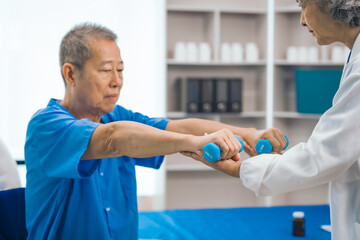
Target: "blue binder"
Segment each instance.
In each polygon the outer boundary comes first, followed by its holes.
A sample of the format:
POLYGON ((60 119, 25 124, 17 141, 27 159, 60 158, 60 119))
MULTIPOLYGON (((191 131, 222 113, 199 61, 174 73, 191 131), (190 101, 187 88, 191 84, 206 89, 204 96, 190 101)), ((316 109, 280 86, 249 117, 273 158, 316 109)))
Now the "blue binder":
POLYGON ((310 114, 322 114, 332 106, 332 101, 335 94, 339 86, 340 81, 342 74, 342 70, 336 70, 328 69, 330 70, 307 69, 299 69, 295 71, 296 89, 296 102, 297 112, 301 113, 310 114))

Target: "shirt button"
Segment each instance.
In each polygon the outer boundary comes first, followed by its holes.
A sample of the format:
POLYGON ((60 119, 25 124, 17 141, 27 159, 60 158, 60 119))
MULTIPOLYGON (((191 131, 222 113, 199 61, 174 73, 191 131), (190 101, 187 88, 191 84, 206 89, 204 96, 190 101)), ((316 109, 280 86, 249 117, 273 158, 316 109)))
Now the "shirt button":
POLYGON ((109 212, 110 211, 110 207, 106 208, 106 211, 109 212))
POLYGON ((99 173, 101 174, 99 175, 104 176, 104 173, 102 172, 99 173))

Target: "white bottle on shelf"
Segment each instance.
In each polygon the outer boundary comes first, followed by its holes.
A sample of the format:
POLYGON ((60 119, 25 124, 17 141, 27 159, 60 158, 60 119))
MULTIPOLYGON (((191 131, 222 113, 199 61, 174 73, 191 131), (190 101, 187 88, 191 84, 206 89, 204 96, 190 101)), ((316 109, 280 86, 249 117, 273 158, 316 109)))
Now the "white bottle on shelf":
POLYGON ((209 43, 205 42, 201 42, 199 45, 199 62, 204 62, 202 63, 210 62, 211 60, 211 49, 209 43))
POLYGON ((293 46, 289 46, 287 49, 286 58, 288 62, 296 62, 298 57, 297 51, 297 47, 293 46))
POLYGON ((340 63, 344 61, 344 54, 343 47, 338 46, 334 46, 332 49, 331 53, 331 58, 332 62, 336 63, 340 63))
POLYGON ((257 62, 259 59, 259 50, 255 42, 250 42, 246 44, 246 61, 249 62, 257 62))
POLYGON ((231 46, 232 58, 232 62, 236 63, 240 63, 244 61, 244 51, 242 46, 241 43, 234 42, 231 46))
POLYGON ((320 46, 320 58, 321 62, 327 62, 328 60, 328 46, 324 45, 320 46))
POLYGON ((308 47, 308 61, 312 63, 316 63, 319 62, 319 51, 317 47, 315 46, 310 46, 312 47, 308 47))
POLYGON ((186 58, 187 62, 189 62, 193 63, 198 62, 198 51, 197 46, 195 42, 188 42, 186 48, 186 58))
POLYGON ((175 43, 174 57, 175 61, 180 62, 185 62, 186 60, 186 46, 184 42, 180 41, 175 43))
POLYGON ((307 51, 307 47, 305 46, 301 46, 299 47, 298 48, 298 61, 302 63, 306 63, 308 60, 307 51))
POLYGON ((231 51, 231 47, 229 43, 222 43, 221 48, 221 62, 227 63, 231 62, 231 57, 232 59, 231 54, 232 56, 231 51))

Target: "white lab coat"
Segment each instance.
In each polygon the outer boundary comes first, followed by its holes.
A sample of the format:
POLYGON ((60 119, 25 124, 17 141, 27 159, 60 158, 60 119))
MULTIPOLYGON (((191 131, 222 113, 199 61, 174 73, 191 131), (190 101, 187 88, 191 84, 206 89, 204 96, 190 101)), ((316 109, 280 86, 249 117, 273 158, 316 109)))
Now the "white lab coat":
POLYGON ((350 60, 344 67, 343 73, 339 88, 333 99, 333 106, 323 114, 307 142, 298 144, 281 155, 266 154, 250 158, 242 163, 240 170, 240 176, 243 183, 246 187, 252 190, 259 196, 274 195, 315 186, 330 182, 330 205, 332 228, 332 240, 351 240, 360 239, 360 113, 360 34, 355 41, 350 60))

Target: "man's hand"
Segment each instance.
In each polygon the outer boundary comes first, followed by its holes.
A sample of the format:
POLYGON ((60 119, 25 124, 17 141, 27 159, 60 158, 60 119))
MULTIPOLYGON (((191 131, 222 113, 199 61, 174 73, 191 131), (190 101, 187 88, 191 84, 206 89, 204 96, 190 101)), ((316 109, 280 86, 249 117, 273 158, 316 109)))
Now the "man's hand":
POLYGON ((240 143, 229 129, 223 129, 211 134, 199 137, 195 137, 199 140, 198 150, 191 152, 181 152, 181 154, 202 162, 207 165, 213 168, 235 177, 239 177, 240 159, 239 151, 241 147, 240 143), (203 157, 202 150, 204 146, 209 143, 215 143, 220 147, 221 151, 221 155, 220 159, 212 163, 208 161, 203 157))
POLYGON ((256 143, 261 139, 268 139, 273 147, 273 149, 272 153, 278 153, 278 154, 282 153, 282 152, 285 147, 287 142, 283 134, 280 130, 276 128, 272 128, 263 130, 259 130, 252 128, 248 128, 250 129, 246 129, 245 134, 242 135, 244 142, 244 148, 247 153, 251 156, 256 156, 257 154, 256 150, 255 149, 256 143))
POLYGON ((244 141, 244 148, 248 155, 253 156, 257 155, 255 148, 256 145, 259 140, 264 139, 269 140, 273 147, 273 153, 281 153, 286 145, 286 140, 285 138, 279 129, 273 128, 262 130, 258 130, 254 128, 242 128, 235 126, 213 121, 202 119, 197 119, 194 118, 190 119, 173 120, 168 123, 166 130, 181 133, 193 135, 198 136, 202 136, 205 132, 210 133, 218 131, 220 129, 227 129, 231 131, 234 135, 241 137, 244 141))
POLYGON ((205 145, 211 143, 215 143, 221 150, 220 159, 224 160, 232 158, 235 160, 240 160, 238 153, 241 147, 241 144, 235 136, 230 130, 226 129, 222 129, 212 134, 207 134, 203 136, 194 136, 194 141, 195 139, 194 145, 195 149, 191 151, 191 157, 195 159, 195 160, 199 160, 203 158, 203 149, 205 145))

